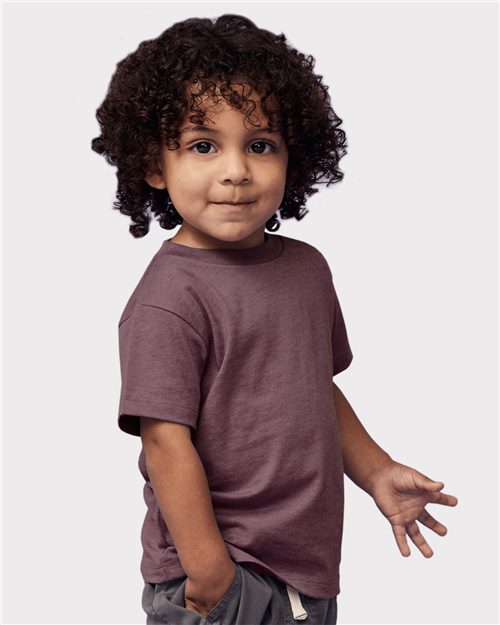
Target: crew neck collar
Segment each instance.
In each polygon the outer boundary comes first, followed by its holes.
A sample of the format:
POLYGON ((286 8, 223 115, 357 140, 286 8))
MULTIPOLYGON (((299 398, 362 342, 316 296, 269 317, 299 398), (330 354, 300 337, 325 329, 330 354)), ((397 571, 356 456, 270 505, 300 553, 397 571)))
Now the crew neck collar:
POLYGON ((254 264, 266 262, 277 258, 282 252, 284 243, 281 236, 268 233, 264 233, 265 241, 257 246, 251 248, 237 249, 227 249, 223 248, 215 249, 204 249, 187 246, 174 242, 170 239, 165 240, 162 245, 162 249, 168 253, 168 254, 208 263, 240 265, 254 264))

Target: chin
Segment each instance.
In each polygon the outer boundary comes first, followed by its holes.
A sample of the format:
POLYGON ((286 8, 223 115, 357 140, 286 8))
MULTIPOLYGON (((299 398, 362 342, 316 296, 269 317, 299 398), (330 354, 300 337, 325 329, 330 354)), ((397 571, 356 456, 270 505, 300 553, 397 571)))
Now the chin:
POLYGON ((240 223, 231 223, 220 228, 219 232, 210 233, 210 236, 217 238, 221 240, 234 241, 238 241, 246 238, 252 235, 256 230, 249 227, 245 227, 240 223))

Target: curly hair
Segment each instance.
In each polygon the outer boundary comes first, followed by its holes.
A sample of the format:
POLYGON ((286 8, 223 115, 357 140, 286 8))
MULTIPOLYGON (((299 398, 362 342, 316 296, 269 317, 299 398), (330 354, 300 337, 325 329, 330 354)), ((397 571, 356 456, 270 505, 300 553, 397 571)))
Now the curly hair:
MULTIPOLYGON (((327 86, 322 84, 322 76, 313 73, 315 61, 311 55, 305 55, 287 44, 286 37, 257 27, 249 18, 235 14, 225 14, 216 18, 190 18, 173 25, 156 38, 141 42, 136 50, 117 63, 104 100, 95 113, 102 134, 91 141, 92 150, 103 155, 108 163, 117 167, 117 192, 113 208, 131 217, 130 233, 137 238, 147 235, 152 212, 156 217, 161 227, 168 230, 182 223, 183 219, 171 202, 167 189, 155 189, 144 180, 151 167, 158 163, 163 145, 175 145, 177 150, 180 125, 188 111, 195 112, 189 119, 203 125, 204 113, 196 104, 205 93, 214 94, 217 83, 224 99, 243 113, 249 122, 256 103, 230 88, 236 78, 241 76, 261 97, 260 104, 271 128, 281 132, 288 149, 288 162, 284 195, 279 211, 281 217, 301 219, 310 211, 305 209, 306 198, 317 192, 312 186, 317 183, 335 184, 345 176, 338 166, 339 160, 347 153, 345 132, 337 127, 343 122, 332 109, 327 86), (187 88, 197 83, 201 90, 188 96, 187 88)), ((276 212, 265 224, 271 232, 280 228, 276 212)))

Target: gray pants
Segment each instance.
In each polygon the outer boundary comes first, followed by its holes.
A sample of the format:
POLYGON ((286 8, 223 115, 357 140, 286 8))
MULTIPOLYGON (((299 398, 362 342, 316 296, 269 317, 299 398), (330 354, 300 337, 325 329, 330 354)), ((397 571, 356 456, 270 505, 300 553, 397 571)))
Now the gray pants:
POLYGON ((142 606, 147 615, 146 625, 336 625, 337 617, 337 604, 336 597, 322 599, 309 597, 298 592, 273 576, 259 573, 244 564, 235 563, 237 569, 235 579, 225 594, 206 616, 187 609, 184 602, 184 589, 187 577, 183 576, 171 581, 158 584, 145 583, 142 598, 142 606))

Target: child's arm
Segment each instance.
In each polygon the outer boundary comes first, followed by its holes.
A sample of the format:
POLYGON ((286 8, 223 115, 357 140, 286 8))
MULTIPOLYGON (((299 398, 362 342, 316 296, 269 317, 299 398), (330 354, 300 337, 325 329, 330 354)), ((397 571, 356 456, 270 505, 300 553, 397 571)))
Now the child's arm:
POLYGON ((344 472, 356 485, 370 494, 373 479, 379 470, 392 462, 391 456, 380 448, 369 435, 357 417, 346 398, 338 386, 333 382, 334 400, 342 444, 344 472))
POLYGON ((338 386, 333 382, 334 399, 341 440, 344 465, 344 472, 361 488, 371 495, 380 510, 390 522, 399 550, 404 557, 410 555, 406 537, 408 535, 425 557, 430 557, 434 554, 420 532, 416 519, 443 537, 447 532, 446 527, 433 518, 424 507, 429 503, 437 503, 449 506, 456 506, 458 502, 456 497, 439 492, 444 487, 444 483, 434 481, 418 471, 394 460, 371 439, 338 386))
POLYGON ((149 478, 165 522, 171 535, 189 582, 186 586, 186 607, 207 613, 226 592, 234 579, 236 569, 219 530, 213 509, 206 474, 198 454, 192 443, 189 426, 157 419, 141 417, 141 432, 149 478))

